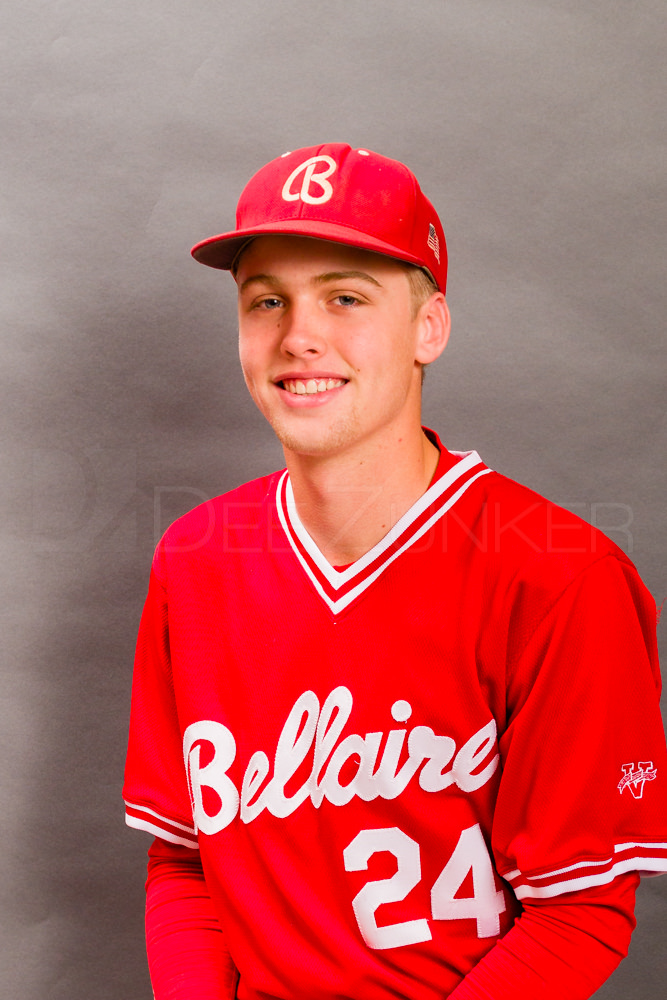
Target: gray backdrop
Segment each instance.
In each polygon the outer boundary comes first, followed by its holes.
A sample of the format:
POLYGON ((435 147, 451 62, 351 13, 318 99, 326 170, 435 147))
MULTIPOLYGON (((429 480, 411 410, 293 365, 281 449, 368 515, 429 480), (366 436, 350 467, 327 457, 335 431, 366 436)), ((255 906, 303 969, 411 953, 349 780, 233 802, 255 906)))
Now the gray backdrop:
MULTIPOLYGON (((426 382, 426 418, 453 448, 477 448, 488 463, 601 525, 633 558, 659 605, 665 597, 663 346, 664 284, 658 272, 665 30, 661 0, 325 0, 113 0, 26 0, 2 4, 2 226, 2 490, 3 671, 1 719, 2 995, 17 1000, 149 1000, 142 927, 144 855, 150 838, 124 827, 120 797, 134 640, 154 544, 168 522, 202 499, 281 465, 281 453, 247 397, 236 363, 232 279, 191 262, 189 245, 231 225, 237 196, 250 173, 287 149, 324 141, 348 141, 409 162, 441 213, 451 252, 452 343, 426 382)), ((664 987, 667 878, 643 884, 631 956, 598 995, 606 1000, 654 1000, 664 987)))

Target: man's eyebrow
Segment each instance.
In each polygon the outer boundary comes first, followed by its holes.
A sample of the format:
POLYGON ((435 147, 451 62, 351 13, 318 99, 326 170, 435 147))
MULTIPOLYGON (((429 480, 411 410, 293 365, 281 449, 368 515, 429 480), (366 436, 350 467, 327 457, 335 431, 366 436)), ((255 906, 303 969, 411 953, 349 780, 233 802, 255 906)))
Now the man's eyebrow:
MULTIPOLYGON (((315 284, 326 284, 333 281, 337 281, 349 279, 357 279, 365 281, 378 287, 382 287, 380 283, 371 275, 366 272, 355 270, 346 270, 344 271, 334 271, 317 275, 312 279, 315 284)), ((282 284, 277 276, 265 273, 259 273, 246 278, 239 287, 239 292, 243 292, 248 286, 255 283, 267 285, 277 288, 282 284)))
POLYGON ((280 284, 279 279, 273 275, 262 273, 258 273, 247 278, 239 287, 239 291, 242 292, 251 284, 255 283, 259 283, 276 286, 280 284))
POLYGON ((313 279, 315 283, 322 284, 334 281, 343 280, 353 278, 360 279, 373 284, 378 287, 382 287, 379 281, 366 272, 354 270, 340 271, 328 272, 324 274, 318 275, 313 279))

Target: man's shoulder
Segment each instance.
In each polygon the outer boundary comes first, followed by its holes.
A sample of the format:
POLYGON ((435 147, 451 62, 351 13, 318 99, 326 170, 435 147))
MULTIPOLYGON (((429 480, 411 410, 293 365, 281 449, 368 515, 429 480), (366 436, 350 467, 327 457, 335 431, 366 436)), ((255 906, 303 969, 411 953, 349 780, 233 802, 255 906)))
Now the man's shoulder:
POLYGON ((626 573, 636 574, 635 567, 627 554, 595 525, 574 511, 543 496, 531 488, 494 471, 480 482, 476 514, 479 524, 476 529, 476 538, 484 538, 484 547, 500 572, 553 591, 566 587, 580 574, 600 561, 610 559, 621 565, 626 573))

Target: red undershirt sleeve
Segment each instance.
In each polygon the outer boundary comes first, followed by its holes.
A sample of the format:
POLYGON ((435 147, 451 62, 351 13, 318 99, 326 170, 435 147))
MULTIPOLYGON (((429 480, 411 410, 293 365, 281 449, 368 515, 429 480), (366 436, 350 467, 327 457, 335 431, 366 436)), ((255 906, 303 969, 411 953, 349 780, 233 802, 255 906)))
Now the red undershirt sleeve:
POLYGON ((533 899, 524 904, 524 911, 513 927, 471 971, 449 996, 449 1000, 588 1000, 611 974, 627 953, 631 934, 635 926, 634 903, 639 877, 636 872, 618 875, 610 884, 545 899, 533 899))
POLYGON ((149 968, 155 1000, 231 1000, 235 997, 238 974, 226 947, 223 934, 215 914, 207 888, 198 851, 170 844, 157 837, 149 852, 148 878, 146 885, 146 942, 149 968))
MULTIPOLYGON (((449 996, 451 1000, 587 1000, 611 974, 627 952, 635 921, 633 916, 635 893, 640 876, 629 872, 602 886, 525 903, 522 915, 506 936, 500 940, 449 996)), ((198 853, 157 839, 150 851, 147 887, 146 932, 148 958, 155 1000, 233 1000, 239 975, 229 954, 209 896, 198 853)))

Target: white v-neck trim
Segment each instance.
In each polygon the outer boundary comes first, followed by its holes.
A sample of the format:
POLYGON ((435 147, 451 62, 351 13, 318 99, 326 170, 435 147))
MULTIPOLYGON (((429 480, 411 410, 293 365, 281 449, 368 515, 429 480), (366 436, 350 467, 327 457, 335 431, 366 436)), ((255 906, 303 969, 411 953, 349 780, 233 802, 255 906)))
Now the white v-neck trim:
POLYGON ((428 531, 437 520, 449 510, 476 480, 492 471, 481 460, 476 451, 462 453, 452 452, 453 455, 462 455, 461 459, 429 488, 373 548, 345 569, 338 570, 330 564, 305 528, 299 517, 288 472, 284 472, 277 485, 276 501, 279 518, 291 547, 316 590, 334 614, 343 610, 375 581, 389 565, 428 531), (427 519, 417 525, 425 512, 435 505, 435 509, 427 519), (358 577, 357 585, 349 586, 358 577), (407 536, 397 545, 402 536, 407 536))

